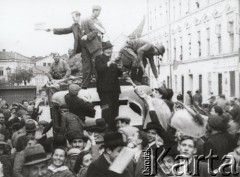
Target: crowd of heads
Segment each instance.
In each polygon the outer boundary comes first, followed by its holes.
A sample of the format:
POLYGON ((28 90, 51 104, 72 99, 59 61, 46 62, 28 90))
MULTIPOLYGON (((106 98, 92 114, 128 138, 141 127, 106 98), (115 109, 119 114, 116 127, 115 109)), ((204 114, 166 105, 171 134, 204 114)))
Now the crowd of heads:
MULTIPOLYGON (((147 123, 145 127, 131 125, 131 117, 125 116, 119 116, 114 119, 117 129, 115 132, 109 132, 104 119, 88 119, 83 122, 81 129, 71 129, 62 134, 54 132, 50 134, 48 131, 51 127, 51 123, 43 119, 39 119, 41 111, 39 109, 40 105, 44 105, 44 100, 37 98, 30 101, 24 100, 20 103, 14 103, 10 105, 1 97, 0 120, 0 163, 9 167, 2 170, 5 176, 15 176, 20 175, 25 176, 43 176, 47 174, 53 174, 60 169, 71 175, 82 176, 86 175, 89 166, 102 155, 111 163, 117 158, 124 147, 137 149, 140 153, 141 151, 155 147, 160 148, 170 149, 169 153, 163 159, 164 165, 159 164, 156 174, 163 174, 165 170, 170 170, 176 161, 176 156, 181 155, 187 158, 191 158, 196 154, 205 154, 208 141, 219 133, 232 142, 226 142, 226 146, 232 148, 217 147, 218 152, 222 150, 227 154, 234 151, 237 147, 239 126, 240 106, 239 108, 238 99, 230 99, 229 101, 222 95, 217 100, 215 96, 211 96, 208 103, 191 104, 191 108, 200 114, 207 117, 206 134, 202 137, 197 139, 177 130, 169 125, 168 130, 164 130, 162 126, 154 121, 147 123)), ((157 88, 150 91, 146 95, 142 94, 141 97, 147 100, 146 104, 150 107, 149 100, 154 99, 164 100, 164 101, 174 115, 174 102, 172 101, 173 93, 172 89, 157 88)), ((72 114, 68 105, 62 105, 59 109, 60 120, 72 114)), ((69 86, 69 95, 77 96, 80 89, 81 88, 75 84, 69 86)), ((196 96, 195 101, 200 98, 196 96)), ((197 90, 195 94, 200 94, 197 90)), ((221 140, 217 139, 216 143, 221 140)))

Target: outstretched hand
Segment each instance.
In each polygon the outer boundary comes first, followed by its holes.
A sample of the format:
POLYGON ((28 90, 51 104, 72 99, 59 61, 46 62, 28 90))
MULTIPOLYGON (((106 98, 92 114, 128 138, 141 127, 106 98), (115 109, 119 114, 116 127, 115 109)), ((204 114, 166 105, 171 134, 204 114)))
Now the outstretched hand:
POLYGON ((125 81, 129 83, 130 83, 135 89, 136 85, 132 80, 131 78, 127 76, 126 78, 125 76, 125 81))
POLYGON ((40 140, 44 135, 45 137, 45 134, 42 134, 44 129, 44 127, 38 127, 36 130, 35 134, 35 138, 36 140, 40 140))
POLYGON ((53 30, 49 28, 48 28, 44 30, 47 32, 51 32, 53 30))

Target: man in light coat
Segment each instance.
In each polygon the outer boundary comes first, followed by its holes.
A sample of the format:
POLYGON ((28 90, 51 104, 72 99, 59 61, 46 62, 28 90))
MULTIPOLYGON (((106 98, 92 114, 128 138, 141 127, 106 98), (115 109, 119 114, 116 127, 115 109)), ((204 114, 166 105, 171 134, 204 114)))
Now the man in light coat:
POLYGON ((98 18, 98 15, 99 17, 101 11, 101 7, 96 5, 94 5, 92 10, 92 14, 91 18, 84 20, 82 24, 84 35, 82 38, 82 42, 83 46, 82 50, 83 70, 83 77, 82 88, 84 89, 88 88, 89 85, 91 80, 91 76, 92 74, 96 74, 95 69, 95 60, 96 56, 100 55, 102 51, 102 37, 105 32, 105 30, 101 22, 98 18))

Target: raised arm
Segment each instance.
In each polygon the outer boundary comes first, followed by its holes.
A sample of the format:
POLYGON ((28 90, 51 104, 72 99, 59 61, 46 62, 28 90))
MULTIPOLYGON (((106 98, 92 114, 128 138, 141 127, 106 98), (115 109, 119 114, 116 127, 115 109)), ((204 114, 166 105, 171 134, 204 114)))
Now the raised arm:
POLYGON ((142 47, 141 47, 138 49, 137 54, 138 57, 137 58, 138 61, 144 72, 145 68, 144 70, 143 60, 143 57, 144 53, 151 49, 151 48, 153 45, 149 43, 144 44, 142 47))

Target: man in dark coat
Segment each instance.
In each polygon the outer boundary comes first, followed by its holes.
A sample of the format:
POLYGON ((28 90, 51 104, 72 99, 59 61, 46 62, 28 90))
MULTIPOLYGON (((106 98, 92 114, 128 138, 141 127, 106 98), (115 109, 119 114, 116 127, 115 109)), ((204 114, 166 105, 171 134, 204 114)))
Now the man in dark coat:
POLYGON ((202 96, 199 91, 198 89, 193 97, 193 99, 194 103, 200 106, 202 105, 202 96))
POLYGON ((83 36, 82 29, 80 23, 80 19, 81 13, 77 11, 75 11, 70 14, 72 14, 72 18, 74 22, 74 23, 71 27, 65 28, 58 28, 50 29, 46 29, 47 32, 53 31, 53 33, 59 35, 73 33, 74 37, 74 46, 73 55, 78 54, 76 53, 81 53, 82 49, 81 44, 81 37, 83 36))
POLYGON ((122 134, 118 132, 112 132, 104 135, 104 139, 105 149, 104 153, 95 161, 91 163, 89 167, 87 172, 86 177, 129 177, 129 175, 128 171, 125 170, 122 174, 119 174, 109 170, 109 168, 112 163, 116 158, 119 154, 121 150, 125 145, 122 134))
POLYGON ((82 99, 78 97, 78 93, 80 89, 80 87, 76 84, 71 84, 69 87, 69 93, 65 95, 65 101, 69 107, 69 112, 74 114, 77 115, 82 122, 85 122, 85 116, 94 117, 96 112, 93 104, 82 99))
POLYGON ((95 69, 95 60, 96 56, 100 55, 102 51, 101 49, 102 47, 102 37, 105 32, 105 30, 101 22, 98 18, 98 15, 99 17, 101 11, 101 7, 97 5, 94 5, 92 11, 92 17, 83 21, 82 26, 84 31, 84 35, 82 38, 82 42, 83 46, 82 50, 83 70, 83 75, 82 88, 85 89, 88 87, 91 80, 91 76, 92 74, 96 74, 95 69))
POLYGON ((120 57, 123 63, 124 67, 131 70, 131 79, 136 83, 143 83, 143 75, 145 72, 145 68, 148 62, 147 61, 148 58, 152 71, 153 74, 156 79, 158 79, 158 75, 156 67, 154 61, 154 56, 162 56, 165 52, 165 48, 161 45, 153 45, 152 43, 138 39, 137 40, 133 40, 127 41, 126 45, 121 49, 120 53, 120 57))
POLYGON ((237 142, 235 138, 227 132, 228 124, 228 118, 223 115, 222 116, 214 115, 210 115, 208 119, 207 130, 207 134, 209 134, 209 136, 203 147, 204 155, 207 156, 209 155, 211 149, 213 152, 213 154, 218 156, 218 160, 213 160, 212 169, 213 170, 219 167, 223 162, 222 157, 230 152, 232 152, 237 145, 237 142))
POLYGON ((108 128, 112 130, 116 130, 115 119, 118 115, 119 107, 119 95, 121 91, 120 90, 120 84, 118 78, 122 75, 121 66, 117 65, 114 61, 110 59, 112 54, 112 44, 109 42, 103 42, 103 54, 101 55, 96 57, 96 69, 98 77, 97 78, 97 91, 99 95, 101 103, 102 111, 102 118, 104 118, 107 124, 108 128))

